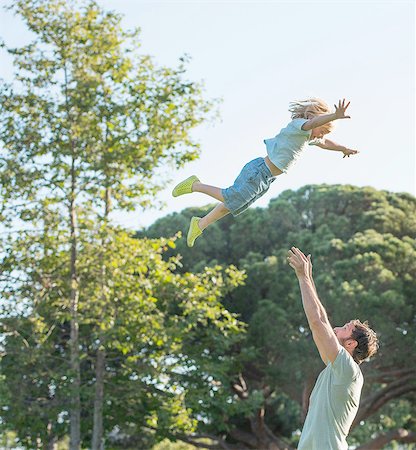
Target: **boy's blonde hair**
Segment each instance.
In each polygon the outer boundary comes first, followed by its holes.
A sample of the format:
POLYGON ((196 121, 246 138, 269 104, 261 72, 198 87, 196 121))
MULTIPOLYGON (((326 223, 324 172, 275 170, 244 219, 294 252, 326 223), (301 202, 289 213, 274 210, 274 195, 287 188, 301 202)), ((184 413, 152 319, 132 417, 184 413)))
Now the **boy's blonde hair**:
MULTIPOLYGON (((321 99, 313 97, 305 100, 300 100, 294 101, 289 103, 289 110, 291 113, 291 118, 294 119, 301 118, 310 119, 315 116, 325 114, 329 114, 332 112, 329 106, 321 99)), ((322 126, 329 133, 333 128, 333 122, 330 122, 322 126)))

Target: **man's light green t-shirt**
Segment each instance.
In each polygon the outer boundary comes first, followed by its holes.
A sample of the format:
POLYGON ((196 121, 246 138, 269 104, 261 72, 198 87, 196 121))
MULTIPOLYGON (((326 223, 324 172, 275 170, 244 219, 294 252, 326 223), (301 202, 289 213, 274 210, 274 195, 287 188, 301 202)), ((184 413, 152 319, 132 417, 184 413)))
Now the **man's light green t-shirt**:
POLYGON ((326 368, 320 373, 310 397, 309 408, 297 450, 347 450, 348 446, 346 439, 358 409, 363 382, 363 377, 359 366, 342 346, 333 364, 329 362, 326 368))

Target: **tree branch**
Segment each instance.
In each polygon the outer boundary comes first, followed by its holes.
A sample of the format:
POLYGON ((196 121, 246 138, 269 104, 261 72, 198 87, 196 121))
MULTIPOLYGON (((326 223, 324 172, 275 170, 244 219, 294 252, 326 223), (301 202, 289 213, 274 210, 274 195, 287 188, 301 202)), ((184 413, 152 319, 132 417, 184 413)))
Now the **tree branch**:
POLYGON ((356 450, 379 450, 392 441, 397 441, 401 442, 408 443, 416 442, 416 432, 409 432, 408 430, 401 428, 385 433, 381 434, 371 441, 356 448, 356 450))
POLYGON ((237 394, 240 399, 245 399, 248 397, 249 393, 247 385, 241 373, 238 377, 239 379, 239 385, 237 382, 233 383, 232 384, 232 388, 236 394, 237 394))
POLYGON ((414 368, 397 369, 393 370, 388 370, 384 372, 379 372, 375 374, 371 375, 365 376, 366 381, 370 380, 374 382, 384 383, 389 381, 393 379, 394 380, 395 380, 399 377, 405 376, 414 373, 412 374, 416 373, 416 368, 412 367, 414 368))
POLYGON ((272 431, 265 423, 264 428, 265 426, 266 435, 278 446, 280 450, 294 450, 294 448, 292 447, 282 439, 272 432, 272 431))
POLYGON ((210 450, 238 450, 232 445, 227 444, 221 437, 208 434, 197 434, 190 436, 183 435, 175 436, 175 438, 195 446, 195 447, 202 448, 210 450), (210 444, 203 442, 198 442, 198 439, 204 439, 208 438, 215 443, 210 444))
MULTIPOLYGON (((234 429, 230 430, 228 434, 232 438, 236 440, 240 443, 248 445, 249 446, 245 448, 251 449, 256 448, 258 442, 256 438, 252 433, 248 433, 239 429, 234 429)), ((244 447, 240 447, 243 449, 244 447)))
POLYGON ((357 415, 352 424, 351 429, 358 425, 360 422, 373 414, 379 409, 391 400, 399 397, 411 391, 416 391, 416 385, 414 376, 414 372, 396 380, 368 397, 362 402, 357 415))

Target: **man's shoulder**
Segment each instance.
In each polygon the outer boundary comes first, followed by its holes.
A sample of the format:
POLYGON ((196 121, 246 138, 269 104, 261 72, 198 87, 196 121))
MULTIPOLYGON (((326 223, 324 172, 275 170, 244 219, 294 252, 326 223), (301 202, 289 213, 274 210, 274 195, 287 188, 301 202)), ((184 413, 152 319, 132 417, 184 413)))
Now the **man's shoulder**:
POLYGON ((334 373, 336 377, 340 378, 346 381, 349 380, 354 380, 362 377, 362 373, 360 368, 348 351, 341 345, 337 357, 331 365, 331 368, 334 373))

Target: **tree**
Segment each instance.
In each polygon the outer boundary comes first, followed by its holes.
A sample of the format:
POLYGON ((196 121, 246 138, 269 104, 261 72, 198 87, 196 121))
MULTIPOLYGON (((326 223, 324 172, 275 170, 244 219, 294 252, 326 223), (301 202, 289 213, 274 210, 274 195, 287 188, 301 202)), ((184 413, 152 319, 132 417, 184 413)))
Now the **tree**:
MULTIPOLYGON (((238 344, 243 328, 234 314, 229 313, 220 303, 222 296, 243 282, 243 274, 232 268, 215 267, 198 274, 179 275, 175 270, 179 262, 174 257, 164 262, 163 253, 175 245, 173 240, 137 240, 118 229, 106 247, 105 262, 109 302, 101 296, 100 278, 93 272, 102 268, 94 262, 101 239, 82 240, 84 245, 79 254, 80 283, 79 340, 81 359, 81 439, 87 447, 94 441, 91 424, 94 417, 93 405, 98 401, 93 391, 96 384, 97 347, 101 347, 105 357, 104 386, 102 408, 104 437, 116 448, 145 448, 162 438, 194 432, 195 421, 191 409, 202 399, 216 395, 216 386, 211 380, 235 373, 238 368, 233 359, 224 356, 231 347, 238 344)), ((13 293, 15 299, 32 299, 32 309, 2 319, 2 331, 5 336, 2 365, 6 395, 3 399, 2 426, 17 432, 21 442, 29 447, 53 445, 66 434, 70 389, 68 373, 70 317, 60 297, 66 278, 62 273, 47 273, 49 266, 65 268, 65 252, 59 252, 57 245, 47 252, 39 251, 41 243, 32 243, 25 252, 8 251, 3 266, 16 267, 15 260, 25 260, 28 277, 13 293), (44 280, 44 288, 39 290, 39 280, 44 280)))
MULTIPOLYGON (((229 394, 239 397, 241 406, 221 420, 222 437, 216 433, 219 422, 199 423, 199 432, 216 435, 218 443, 231 448, 290 448, 296 444, 296 432, 300 430, 307 411, 309 394, 322 367, 302 310, 297 282, 286 262, 286 252, 293 244, 313 255, 315 278, 319 294, 327 308, 331 322, 335 325, 357 317, 366 321, 379 333, 381 345, 378 355, 370 362, 362 366, 365 382, 360 408, 349 441, 368 449, 396 438, 402 442, 414 442, 415 423, 410 419, 414 406, 416 359, 406 351, 415 343, 414 321, 416 309, 414 293, 416 289, 416 200, 413 196, 350 186, 335 186, 319 185, 303 187, 297 191, 286 191, 270 202, 268 209, 252 208, 239 218, 226 220, 213 225, 201 239, 201 249, 228 248, 227 256, 211 250, 200 257, 206 262, 233 264, 247 272, 246 283, 225 297, 225 306, 239 315, 248 325, 247 337, 239 349, 234 349, 230 356, 238 357, 243 367, 240 378, 228 380, 229 394)), ((161 236, 172 232, 172 223, 183 224, 185 233, 190 210, 160 219, 142 234, 152 236, 161 236)), ((193 251, 180 242, 177 247, 183 257, 183 271, 193 270, 193 251)), ((199 215, 194 208, 191 215, 199 215)))
MULTIPOLYGON (((101 221, 102 246, 108 241, 106 229, 112 210, 128 210, 138 206, 146 208, 164 183, 154 175, 162 165, 180 166, 198 156, 198 145, 190 137, 190 130, 205 120, 213 104, 202 99, 202 85, 185 80, 186 58, 182 58, 178 68, 156 67, 150 56, 137 54, 139 31, 124 32, 121 27, 121 16, 112 12, 104 12, 94 1, 33 0, 15 2, 10 8, 20 15, 36 39, 25 47, 6 50, 15 58, 16 82, 13 86, 2 83, 0 94, 2 109, 0 113, 1 167, 0 189, 3 196, 2 215, 9 224, 19 221, 44 229, 46 225, 43 220, 44 207, 59 212, 67 245, 69 290, 66 294, 70 308, 71 402, 71 449, 80 447, 81 379, 79 344, 79 312, 80 290, 79 253, 82 245, 80 229, 101 221), (83 223, 79 219, 80 209, 84 209, 83 223)), ((98 448, 102 439, 102 399, 103 379, 100 375, 97 371, 96 388, 94 448, 98 448)), ((103 368, 105 355, 97 347, 97 367, 103 368)), ((103 297, 106 289, 102 284, 103 297)))

